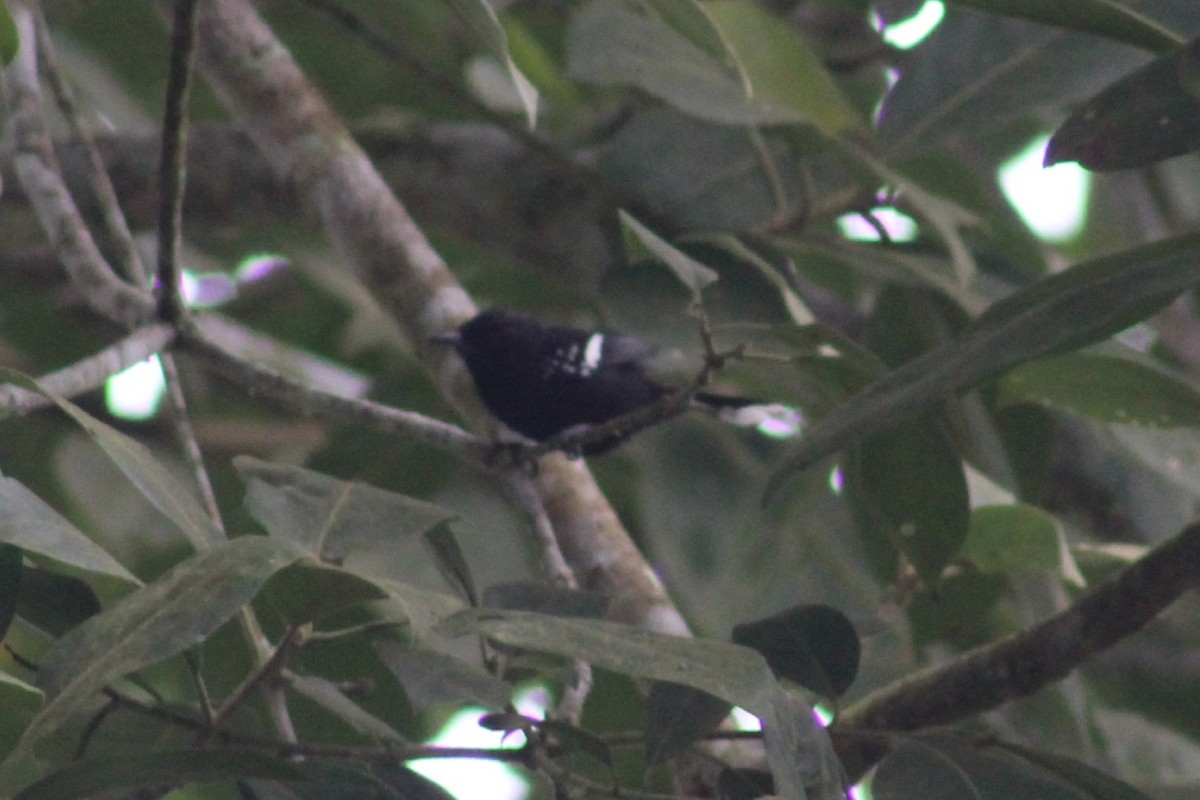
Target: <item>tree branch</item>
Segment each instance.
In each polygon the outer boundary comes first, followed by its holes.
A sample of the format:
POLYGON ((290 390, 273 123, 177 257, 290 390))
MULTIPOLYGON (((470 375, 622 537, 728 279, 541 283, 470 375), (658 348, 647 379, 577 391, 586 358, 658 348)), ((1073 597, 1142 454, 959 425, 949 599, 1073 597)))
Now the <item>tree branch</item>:
POLYGON ((1066 676, 1091 657, 1139 630, 1187 591, 1200 585, 1200 521, 1188 527, 1080 598, 1066 610, 1030 628, 968 652, 944 664, 931 667, 868 695, 840 715, 831 732, 852 734, 856 729, 881 732, 914 730, 953 722, 992 709, 1016 698, 1029 695, 1066 676))

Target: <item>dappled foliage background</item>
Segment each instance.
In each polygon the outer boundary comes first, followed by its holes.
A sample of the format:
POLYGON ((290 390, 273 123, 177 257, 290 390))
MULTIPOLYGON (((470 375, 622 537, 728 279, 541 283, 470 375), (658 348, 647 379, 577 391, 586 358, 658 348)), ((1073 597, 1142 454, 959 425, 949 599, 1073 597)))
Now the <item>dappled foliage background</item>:
MULTIPOLYGON (((799 407, 812 446, 729 429, 698 415, 664 422, 589 466, 696 636, 726 642, 736 626, 800 605, 829 605, 855 625, 862 657, 822 662, 834 674, 810 696, 836 712, 928 666, 1037 623, 1188 525, 1198 509, 1200 327, 1194 305, 1200 185, 1186 84, 1200 12, 1194 1, 1060 2, 1040 21, 1002 0, 948 3, 943 23, 914 50, 894 50, 879 29, 916 11, 920 2, 525 0, 494 4, 502 26, 480 28, 477 3, 272 0, 255 5, 335 108, 477 304, 513 306, 562 323, 613 326, 703 357, 692 305, 698 296, 720 347, 745 350, 715 377, 718 387, 799 407), (998 188, 999 165, 1074 114, 1051 153, 1095 168, 1085 228, 1065 243, 1039 241, 998 188), (912 240, 851 241, 838 220, 888 207, 916 221, 912 240), (514 73, 539 92, 536 114, 513 88, 514 73), (640 236, 619 209, 662 239, 640 236)), ((226 619, 254 595, 268 637, 315 619, 325 630, 388 619, 402 629, 309 643, 290 656, 289 703, 301 742, 358 746, 427 737, 454 707, 504 700, 499 680, 427 688, 449 661, 420 661, 403 649, 462 604, 462 568, 475 588, 542 579, 542 553, 495 474, 438 447, 282 407, 191 361, 180 352, 181 384, 229 534, 268 533, 324 557, 334 578, 289 551, 241 549, 160 582, 197 544, 145 486, 135 487, 109 430, 48 409, 0 421, 0 468, 7 477, 5 540, 0 606, 7 632, 0 664, 15 714, 0 723, 0 748, 15 753, 42 701, 67 685, 80 696, 55 722, 34 762, 10 762, 0 792, 40 779, 82 754, 100 761, 150 746, 188 747, 197 732, 129 708, 100 719, 92 693, 135 668, 150 700, 176 710, 199 707, 189 670, 201 673, 213 698, 231 697, 251 667, 232 621, 189 642, 159 643, 170 659, 112 664, 85 693, 69 676, 100 653, 48 650, 50 643, 146 583, 214 602, 203 570, 243 562, 262 580, 228 584, 226 619), (29 490, 112 559, 65 555, 32 535, 29 490), (347 523, 325 502, 345 491, 362 510, 347 523), (405 598, 405 613, 362 604, 405 598), (307 518, 295 495, 314 499, 307 518)), ((310 199, 280 179, 201 79, 192 101, 184 259, 220 312, 275 343, 252 356, 308 383, 446 420, 457 418, 396 324, 329 243, 310 199)), ((1191 797, 1200 786, 1195 597, 1185 596, 1166 616, 1031 696, 1014 675, 1009 704, 953 721, 966 727, 931 738, 898 738, 875 779, 876 798, 1037 796, 1082 798, 1191 797)), ((158 6, 129 0, 74 0, 44 4, 48 30, 140 244, 153 252, 159 136, 170 35, 158 6)), ((0 146, 0 364, 35 377, 71 364, 126 333, 94 313, 63 271, 20 186, 10 131, 0 146)), ((643 731, 645 707, 634 678, 661 674, 600 668, 582 723, 591 732, 643 731)), ((148 447, 158 467, 188 482, 166 413, 141 423, 114 418, 99 390, 73 398, 84 411, 148 447)), ((259 777, 255 796, 305 796, 302 782, 239 751, 242 759, 204 765, 224 780, 177 796, 234 797, 230 775, 259 777)), ((58 114, 52 118, 63 173, 90 223, 99 212, 84 179, 86 153, 58 114)), ((270 753, 266 712, 251 700, 224 724, 270 753)), ((621 750, 614 769, 625 786, 641 786, 645 764, 621 750)), ((518 659, 509 677, 561 678, 560 666, 518 659)), ((458 664, 478 662, 478 645, 449 647, 458 664)), ((308 776, 313 787, 354 781, 332 771, 308 776)), ((576 768, 602 782, 608 773, 590 762, 576 768)), ((666 791, 661 769, 647 785, 666 791)))

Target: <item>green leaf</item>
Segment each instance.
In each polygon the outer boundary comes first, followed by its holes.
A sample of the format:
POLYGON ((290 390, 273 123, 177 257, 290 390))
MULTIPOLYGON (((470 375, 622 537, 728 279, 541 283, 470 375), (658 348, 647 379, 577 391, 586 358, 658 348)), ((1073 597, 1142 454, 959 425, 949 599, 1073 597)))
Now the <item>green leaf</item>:
POLYGON ((754 714, 763 721, 767 750, 778 793, 785 797, 805 797, 804 785, 815 786, 822 792, 832 787, 837 774, 830 772, 834 758, 826 734, 815 725, 812 709, 781 689, 762 656, 752 650, 731 644, 659 634, 607 621, 570 619, 523 612, 503 612, 471 610, 453 616, 440 627, 445 635, 477 633, 510 645, 584 660, 604 668, 635 677, 682 684, 700 689, 754 714))
POLYGON ((0 64, 6 66, 10 65, 16 56, 20 46, 20 36, 16 25, 5 3, 0 3, 0 64))
POLYGON ((846 615, 829 606, 817 604, 790 608, 769 617, 735 626, 731 637, 735 643, 752 648, 762 654, 777 676, 787 679, 829 698, 837 698, 848 689, 856 677, 861 653, 860 637, 846 615))
POLYGON ((972 511, 968 536, 963 546, 963 555, 982 572, 1001 573, 1019 569, 1044 569, 1056 571, 1060 568, 1061 534, 1058 522, 1052 515, 1033 506, 1020 504, 1010 505, 981 506, 972 511))
POLYGON ((825 416, 790 453, 772 475, 765 495, 768 500, 779 492, 791 473, 811 465, 821 458, 892 425, 948 395, 976 385, 1012 367, 1051 353, 1096 342, 1139 321, 1200 281, 1200 261, 1196 257, 1200 234, 1193 233, 1084 263, 1054 275, 992 306, 958 341, 933 350, 904 364, 825 416))
POLYGON ((246 505, 252 516, 273 536, 294 541, 310 551, 319 560, 340 564, 350 554, 369 547, 377 541, 415 538, 454 518, 454 514, 433 504, 356 482, 342 480, 299 467, 274 464, 239 455, 232 463, 247 486, 246 505))
POLYGON ((631 241, 639 245, 652 257, 663 262, 690 292, 694 303, 700 304, 703 290, 718 279, 718 273, 687 255, 647 228, 622 209, 618 215, 623 228, 632 238, 631 241))
POLYGON ((0 762, 16 747, 44 701, 44 695, 39 689, 3 672, 0 672, 0 707, 4 710, 0 717, 0 762))
POLYGON ((701 46, 711 44, 709 36, 700 45, 686 34, 695 34, 695 29, 683 30, 672 27, 673 18, 643 12, 630 3, 607 0, 593 0, 573 16, 567 39, 568 72, 573 78, 592 83, 636 86, 692 116, 726 124, 767 124, 796 123, 808 121, 793 109, 775 104, 769 99, 755 96, 742 74, 701 46))
POLYGON ((1154 20, 1112 0, 1057 0, 1051 3, 1040 0, 948 0, 950 4, 970 7, 994 14, 1014 17, 1111 39, 1158 53, 1168 52, 1183 43, 1182 37, 1154 20))
POLYGON ((1200 426, 1200 390, 1148 360, 1140 360, 1102 353, 1079 353, 1035 361, 1021 366, 1001 380, 998 402, 1005 404, 1029 402, 1069 411, 1107 422, 1162 428, 1200 426))
POLYGON ((1116 779, 1083 762, 1047 751, 1041 751, 1008 742, 1000 742, 996 745, 999 750, 1012 752, 1085 792, 1087 800, 1152 800, 1149 796, 1125 782, 1116 779))
POLYGON ((46 694, 49 702, 34 721, 20 746, 26 751, 62 725, 110 681, 200 643, 250 601, 270 576, 304 556, 301 550, 288 542, 261 536, 247 536, 232 540, 180 563, 167 574, 80 625, 58 641, 44 654, 37 684, 46 694))
POLYGON ((202 551, 224 540, 223 534, 218 531, 189 488, 185 487, 145 446, 92 416, 71 402, 46 392, 32 378, 13 370, 0 368, 0 379, 42 395, 56 404, 95 440, 103 451, 155 508, 161 512, 181 530, 197 551, 202 551))
POLYGON ((758 5, 744 0, 711 0, 702 6, 718 30, 744 82, 749 97, 793 112, 797 119, 811 123, 832 137, 863 127, 858 116, 835 82, 822 61, 792 25, 758 5))
POLYGON ((302 779, 303 774, 288 760, 263 751, 230 747, 217 750, 190 749, 173 751, 146 752, 76 761, 48 775, 17 794, 14 800, 59 800, 65 798, 94 796, 112 790, 185 785, 198 782, 231 781, 243 778, 257 778, 289 781, 302 779))
POLYGON ((134 585, 140 585, 140 581, 100 547, 17 480, 7 477, 0 477, 0 542, 17 546, 28 552, 83 571, 111 576, 134 585))
POLYGON ((444 0, 462 20, 490 56, 495 59, 506 71, 521 102, 531 129, 536 126, 538 106, 538 92, 514 62, 508 46, 508 37, 493 8, 486 0, 444 0))
POLYGON ((1200 37, 1175 51, 1156 60, 1110 85, 1078 107, 1054 133, 1045 153, 1046 165, 1074 161, 1089 169, 1103 171, 1140 167, 1200 149, 1200 37))
POLYGON ((969 497, 960 459, 944 429, 934 419, 922 419, 900 425, 870 437, 861 446, 857 461, 864 497, 884 522, 888 533, 927 586, 935 586, 944 568, 958 553, 966 537, 969 523, 969 497))
POLYGON ((287 623, 296 626, 319 620, 355 605, 389 597, 386 591, 368 579, 350 571, 323 564, 300 562, 291 565, 273 575, 264 588, 265 595, 287 623))

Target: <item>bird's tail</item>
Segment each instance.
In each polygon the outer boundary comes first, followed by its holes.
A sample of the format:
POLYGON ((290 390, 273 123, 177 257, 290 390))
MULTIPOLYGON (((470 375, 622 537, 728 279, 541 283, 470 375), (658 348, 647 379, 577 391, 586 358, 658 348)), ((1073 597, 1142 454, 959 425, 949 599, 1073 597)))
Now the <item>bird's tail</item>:
POLYGON ((795 435, 799 432, 803 417, 797 409, 783 404, 769 403, 743 397, 723 395, 704 392, 697 392, 692 399, 695 406, 712 414, 723 421, 736 426, 757 428, 768 435, 783 437, 795 435))

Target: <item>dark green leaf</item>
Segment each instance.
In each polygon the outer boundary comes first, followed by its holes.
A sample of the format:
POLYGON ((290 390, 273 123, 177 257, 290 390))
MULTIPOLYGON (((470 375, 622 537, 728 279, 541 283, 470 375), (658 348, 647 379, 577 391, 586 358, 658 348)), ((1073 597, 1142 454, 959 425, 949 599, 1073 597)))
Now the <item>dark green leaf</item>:
POLYGON ((442 522, 431 529, 424 535, 432 550, 439 567, 449 583, 461 590, 469 605, 479 605, 476 586, 465 555, 454 532, 448 524, 442 522))
POLYGON ((190 558, 153 583, 128 596, 109 609, 87 621, 56 642, 44 655, 37 681, 49 700, 20 745, 28 749, 57 729, 112 680, 198 644, 229 619, 252 598, 271 575, 304 556, 292 543, 259 536, 237 538, 190 558))
POLYGON ((971 7, 994 14, 1011 16, 1126 43, 1157 53, 1167 52, 1182 44, 1182 37, 1148 17, 1111 0, 1057 0, 1050 4, 1042 0, 948 0, 951 4, 971 7))
POLYGON ((303 774, 288 760, 263 751, 233 748, 223 748, 219 750, 195 749, 141 753, 74 762, 42 778, 16 795, 16 800, 62 800, 66 798, 87 797, 111 790, 185 785, 198 782, 231 781, 243 778, 269 778, 279 780, 299 780, 303 774))
POLYGON ((826 697, 836 698, 847 690, 856 677, 861 653, 860 639, 852 624, 844 614, 825 604, 793 607, 767 618, 735 626, 731 637, 735 643, 752 648, 763 655, 777 676, 790 680, 826 697))
POLYGON ((652 685, 646 699, 646 726, 645 733, 646 759, 651 764, 663 763, 691 745, 701 737, 715 729, 732 710, 730 703, 694 687, 656 680, 652 685))
POLYGON ((1140 167, 1200 149, 1200 91, 1196 88, 1200 77, 1200 37, 1170 54, 1156 60, 1106 88, 1075 110, 1053 135, 1045 155, 1046 165, 1074 160, 1089 169, 1103 171, 1140 167))
POLYGON ((1069 411, 1103 421, 1152 427, 1200 427, 1200 389, 1184 379, 1151 362, 1102 353, 1078 353, 1029 362, 1009 373, 1000 383, 999 404, 1029 402, 1069 411))
POLYGON ((894 542, 928 586, 935 586, 943 569, 958 553, 967 534, 970 512, 967 486, 960 459, 943 427, 934 419, 926 418, 905 423, 870 437, 861 446, 857 462, 865 498, 875 509, 894 542))
POLYGON ((321 560, 340 564, 349 554, 369 546, 377 540, 408 539, 423 535, 454 517, 452 513, 429 503, 356 482, 342 480, 299 467, 267 463, 245 455, 234 458, 234 465, 247 486, 246 504, 251 513, 272 535, 299 543, 321 560))
POLYGON ((417 648, 394 641, 382 640, 374 644, 383 662, 402 685, 413 708, 420 711, 433 704, 476 705, 489 709, 502 709, 511 702, 512 687, 483 669, 442 652, 417 648))
POLYGON ((558 720, 548 719, 539 724, 540 728, 554 738, 556 745, 568 752, 586 754, 612 772, 614 765, 612 750, 603 738, 590 732, 558 720))
POLYGON ((111 556, 17 480, 0 476, 0 542, 14 545, 53 561, 89 572, 111 576, 134 585, 141 583, 111 556))
POLYGON ((1082 789, 1089 800, 1151 800, 1149 796, 1122 781, 1116 779, 1080 761, 1051 752, 1037 750, 1012 743, 1000 742, 996 747, 1016 754, 1082 789))
POLYGON ((959 341, 931 351, 903 365, 827 415, 813 427, 772 476, 766 493, 768 499, 782 487, 789 475, 831 453, 890 426, 943 397, 978 384, 1014 366, 1063 349, 1084 346, 1126 328, 1164 305, 1177 295, 1200 282, 1200 262, 1196 257, 1200 234, 1193 233, 1078 265, 1048 278, 989 308, 959 341))
POLYGON ((358 604, 389 597, 386 591, 369 580, 352 572, 322 564, 301 562, 293 564, 273 575, 264 588, 264 594, 289 625, 297 626, 318 620, 358 604))

